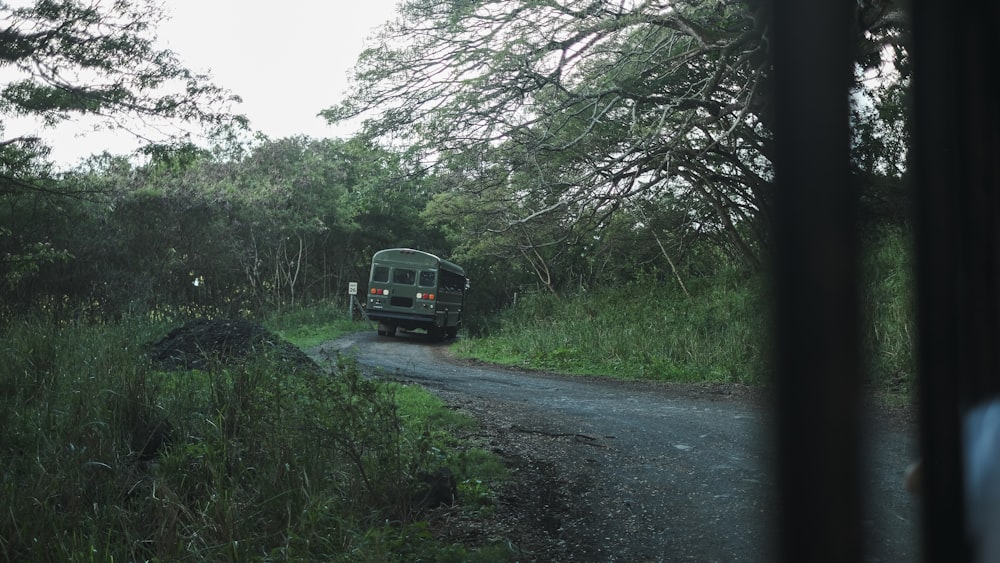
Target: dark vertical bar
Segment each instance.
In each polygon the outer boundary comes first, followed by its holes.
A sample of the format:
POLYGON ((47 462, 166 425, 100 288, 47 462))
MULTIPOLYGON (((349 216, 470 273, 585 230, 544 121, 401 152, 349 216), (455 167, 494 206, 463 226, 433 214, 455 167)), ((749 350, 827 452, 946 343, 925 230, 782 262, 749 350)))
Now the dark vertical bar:
POLYGON ((918 349, 922 451, 924 460, 923 509, 924 550, 926 561, 967 561, 971 558, 964 534, 963 469, 961 443, 961 417, 964 410, 978 401, 998 393, 998 352, 1000 341, 998 305, 1000 249, 1000 173, 1000 149, 996 81, 1000 16, 996 2, 975 0, 957 5, 926 0, 913 0, 914 132, 911 167, 915 193, 917 262, 918 349))
POLYGON ((852 66, 850 36, 852 3, 841 0, 812 1, 774 0, 772 41, 774 74, 777 203, 774 235, 776 340, 778 472, 780 501, 780 555, 787 562, 852 562, 862 558, 859 421, 860 360, 856 196, 849 172, 849 90, 852 66))

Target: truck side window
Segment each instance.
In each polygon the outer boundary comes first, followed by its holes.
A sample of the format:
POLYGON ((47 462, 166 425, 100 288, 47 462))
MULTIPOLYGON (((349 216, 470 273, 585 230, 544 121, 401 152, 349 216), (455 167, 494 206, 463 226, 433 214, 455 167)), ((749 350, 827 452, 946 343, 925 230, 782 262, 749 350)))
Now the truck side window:
POLYGON ((456 293, 460 294, 464 291, 466 279, 462 276, 458 274, 444 270, 441 270, 442 280, 441 289, 443 292, 456 293))
POLYGON ((389 276, 389 268, 384 266, 376 266, 373 271, 372 276, 372 281, 377 282, 388 282, 389 276))
POLYGON ((436 271, 421 271, 419 279, 419 285, 422 287, 434 287, 436 282, 436 271))

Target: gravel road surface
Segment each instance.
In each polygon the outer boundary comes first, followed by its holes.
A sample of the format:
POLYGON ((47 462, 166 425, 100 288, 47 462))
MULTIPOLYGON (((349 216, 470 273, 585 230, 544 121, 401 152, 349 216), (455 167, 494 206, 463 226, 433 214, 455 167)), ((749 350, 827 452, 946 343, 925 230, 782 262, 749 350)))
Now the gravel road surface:
MULTIPOLYGON (((772 561, 773 508, 772 457, 766 403, 754 391, 734 386, 692 386, 624 382, 519 371, 454 359, 445 345, 428 342, 423 335, 405 333, 396 338, 377 337, 374 333, 358 333, 323 344, 312 352, 321 361, 341 353, 355 357, 363 368, 384 377, 419 384, 481 421, 484 440, 513 467, 516 483, 501 498, 507 516, 492 533, 504 533, 515 542, 525 541, 525 558, 541 561, 772 561)), ((918 501, 902 489, 902 472, 916 456, 915 430, 905 420, 875 411, 869 417, 868 471, 867 560, 890 562, 919 561, 918 501)))

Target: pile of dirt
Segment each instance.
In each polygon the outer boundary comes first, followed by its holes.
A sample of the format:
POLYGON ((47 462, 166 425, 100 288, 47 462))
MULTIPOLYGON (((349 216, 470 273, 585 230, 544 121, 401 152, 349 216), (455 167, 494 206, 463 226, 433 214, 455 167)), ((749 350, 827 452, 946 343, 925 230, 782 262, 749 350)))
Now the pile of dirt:
POLYGON ((319 366, 301 350, 258 324, 247 320, 217 319, 196 319, 176 328, 151 345, 150 355, 159 368, 166 370, 210 370, 215 367, 235 365, 262 354, 274 354, 292 370, 320 370, 319 366))

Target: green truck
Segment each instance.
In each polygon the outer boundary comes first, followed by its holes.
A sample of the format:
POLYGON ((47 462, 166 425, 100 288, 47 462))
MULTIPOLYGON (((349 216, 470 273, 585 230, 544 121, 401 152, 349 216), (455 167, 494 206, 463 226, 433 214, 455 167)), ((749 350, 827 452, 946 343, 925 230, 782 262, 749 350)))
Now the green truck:
POLYGON ((469 287, 469 281, 461 267, 427 252, 406 248, 394 248, 377 251, 373 257, 368 289, 367 314, 369 319, 378 322, 378 334, 384 336, 395 336, 397 329, 411 330, 422 329, 433 339, 438 340, 455 337, 462 324, 465 295, 469 287))

